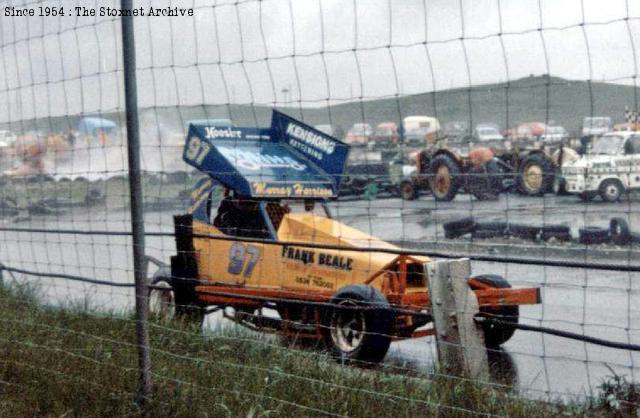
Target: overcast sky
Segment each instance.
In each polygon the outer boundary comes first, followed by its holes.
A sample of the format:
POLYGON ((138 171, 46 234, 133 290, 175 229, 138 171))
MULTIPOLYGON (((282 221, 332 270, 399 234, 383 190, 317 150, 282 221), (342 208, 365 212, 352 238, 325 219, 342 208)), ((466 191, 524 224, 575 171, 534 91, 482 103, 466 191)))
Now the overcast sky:
MULTIPOLYGON (((153 1, 153 6, 195 7, 194 17, 180 18, 143 17, 135 19, 140 106, 152 106, 239 103, 281 104, 301 101, 301 106, 318 106, 344 101, 420 93, 516 79, 531 74, 546 74, 578 80, 594 79, 632 85, 640 69, 640 0, 374 0, 271 0, 217 1, 209 0, 153 1)), ((46 5, 64 5, 67 17, 0 17, 0 121, 123 109, 120 24, 117 18, 77 18, 67 14, 79 3, 94 7, 119 5, 120 1, 61 1, 42 2, 46 5)), ((24 1, 0 2, 3 7, 22 5, 24 1)), ((149 9, 150 1, 133 1, 137 5, 149 9)))

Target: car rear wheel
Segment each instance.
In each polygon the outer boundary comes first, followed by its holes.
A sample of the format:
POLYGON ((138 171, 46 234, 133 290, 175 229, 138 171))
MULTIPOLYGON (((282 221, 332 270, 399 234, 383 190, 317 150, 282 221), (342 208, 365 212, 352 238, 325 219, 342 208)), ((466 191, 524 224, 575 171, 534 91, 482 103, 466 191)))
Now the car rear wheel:
MULTIPOLYGON (((513 335, 516 329, 514 325, 518 323, 519 319, 519 308, 516 304, 515 306, 485 307, 480 307, 480 312, 487 314, 490 318, 494 318, 501 321, 501 323, 497 323, 490 321, 483 323, 483 328, 485 340, 485 345, 490 348, 495 348, 507 342, 513 335)), ((490 287, 499 289, 512 287, 504 278, 498 275, 481 275, 473 277, 474 280, 490 287)), ((479 288, 471 282, 470 285, 473 290, 479 288)))
POLYGON ((378 290, 366 285, 353 285, 338 291, 331 300, 331 307, 326 314, 324 331, 326 343, 330 348, 333 356, 343 361, 352 362, 378 363, 384 358, 390 346, 393 321, 393 314, 388 302, 378 290))
POLYGON ((154 279, 151 284, 153 287, 149 289, 149 298, 148 300, 149 312, 152 317, 162 320, 172 320, 175 316, 175 294, 171 285, 170 280, 159 276, 158 278, 154 279))
POLYGON ((150 316, 163 321, 169 321, 175 319, 190 323, 198 327, 202 326, 206 312, 204 308, 191 299, 187 293, 180 290, 185 287, 175 286, 174 279, 168 270, 161 269, 155 273, 148 291, 148 307, 150 316))

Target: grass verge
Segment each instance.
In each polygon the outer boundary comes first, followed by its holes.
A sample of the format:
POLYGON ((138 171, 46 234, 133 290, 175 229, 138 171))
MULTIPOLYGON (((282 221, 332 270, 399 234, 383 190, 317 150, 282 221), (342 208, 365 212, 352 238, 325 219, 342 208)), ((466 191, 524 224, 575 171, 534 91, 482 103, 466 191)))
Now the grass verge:
MULTIPOLYGON (((187 324, 151 322, 153 387, 152 413, 153 417, 322 416, 402 417, 427 416, 467 417, 472 416, 548 417, 573 415, 586 416, 609 416, 630 411, 610 402, 612 397, 588 405, 575 403, 550 403, 517 398, 502 389, 474 384, 463 380, 442 378, 424 379, 340 365, 319 352, 287 349, 276 343, 236 330, 220 330, 207 337, 187 324)), ((139 411, 134 403, 137 373, 134 321, 125 316, 92 314, 76 309, 58 309, 40 305, 29 288, 0 288, 0 406, 1 416, 101 417, 138 415, 139 411)), ((617 393, 613 387, 607 394, 617 393)))

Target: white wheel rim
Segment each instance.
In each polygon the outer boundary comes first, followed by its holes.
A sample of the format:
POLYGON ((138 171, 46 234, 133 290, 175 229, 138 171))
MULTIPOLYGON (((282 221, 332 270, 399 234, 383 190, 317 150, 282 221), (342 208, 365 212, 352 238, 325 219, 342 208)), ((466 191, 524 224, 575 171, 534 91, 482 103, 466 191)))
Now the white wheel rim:
POLYGON ((618 195, 618 187, 612 184, 608 186, 607 187, 605 191, 607 195, 611 198, 616 198, 618 195))
MULTIPOLYGON (((365 316, 363 310, 338 310, 334 313, 331 324, 331 335, 333 343, 343 352, 348 353, 352 352, 360 346, 364 338, 366 330, 366 325, 365 316)), ((341 306, 358 307, 353 301, 344 301, 339 304, 341 306)))
POLYGON ((171 286, 166 280, 161 280, 152 285, 156 288, 152 288, 149 294, 149 312, 153 315, 162 319, 172 319, 175 314, 175 296, 171 286))

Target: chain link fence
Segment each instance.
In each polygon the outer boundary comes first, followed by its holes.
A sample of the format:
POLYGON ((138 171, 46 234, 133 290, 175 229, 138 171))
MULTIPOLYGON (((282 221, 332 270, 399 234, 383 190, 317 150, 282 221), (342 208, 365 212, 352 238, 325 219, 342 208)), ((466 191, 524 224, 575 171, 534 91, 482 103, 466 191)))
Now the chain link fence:
POLYGON ((639 67, 640 3, 622 0, 605 5, 597 1, 291 1, 80 1, 0 2, 0 270, 3 280, 0 386, 7 399, 1 408, 15 415, 81 413, 91 415, 295 415, 324 416, 412 414, 458 416, 629 415, 638 411, 638 241, 638 189, 640 181, 639 67), (454 308, 430 297, 436 275, 450 284, 465 281, 475 302, 454 308), (456 370, 443 361, 448 346, 462 346, 465 362, 487 363, 485 375, 456 370), (470 259, 470 274, 428 273, 434 260, 470 259), (432 325, 440 308, 456 317, 455 338, 432 325), (473 328, 480 332, 481 345, 465 345, 473 328))

